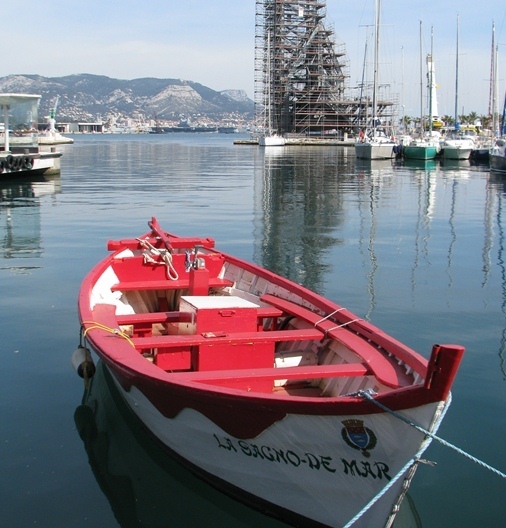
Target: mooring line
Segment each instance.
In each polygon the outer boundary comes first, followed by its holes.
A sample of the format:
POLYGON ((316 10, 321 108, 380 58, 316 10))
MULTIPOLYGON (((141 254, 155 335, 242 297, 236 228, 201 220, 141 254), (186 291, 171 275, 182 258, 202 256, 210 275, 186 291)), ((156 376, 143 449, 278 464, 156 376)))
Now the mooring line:
POLYGON ((456 446, 409 420, 397 412, 390 409, 376 400, 368 393, 366 391, 360 390, 357 395, 364 397, 386 412, 388 412, 405 423, 411 426, 445 446, 451 449, 503 478, 506 478, 506 474, 473 456, 456 446))

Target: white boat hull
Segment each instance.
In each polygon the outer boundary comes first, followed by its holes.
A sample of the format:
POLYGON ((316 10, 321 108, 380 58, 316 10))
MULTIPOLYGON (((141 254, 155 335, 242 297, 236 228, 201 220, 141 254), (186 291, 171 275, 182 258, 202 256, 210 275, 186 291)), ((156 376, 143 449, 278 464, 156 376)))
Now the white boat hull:
POLYGON ((33 174, 45 174, 47 175, 60 173, 60 164, 61 152, 43 152, 42 151, 32 154, 6 154, 0 156, 0 176, 5 178, 21 176, 25 176, 33 174))
MULTIPOLYGON (((422 434, 387 413, 381 413, 364 416, 315 416, 290 414, 254 438, 240 439, 230 435, 197 411, 187 408, 171 419, 164 417, 141 392, 133 387, 127 392, 117 383, 118 389, 132 410, 155 436, 172 452, 180 457, 218 488, 222 483, 228 492, 241 497, 253 496, 286 513, 318 522, 330 527, 343 526, 361 510, 402 468, 398 461, 407 461, 414 457, 419 446, 423 444, 422 452, 430 443, 424 442, 422 434), (356 420, 363 423, 369 437, 368 448, 361 450, 354 445, 344 424, 349 420, 356 420), (328 496, 335 496, 337 501, 329 502, 328 496)), ((392 505, 401 493, 407 475, 412 478, 413 472, 406 471, 384 497, 356 522, 355 527, 383 527, 392 510, 392 505)), ((432 428, 431 420, 437 405, 431 404, 405 412, 406 417, 428 428, 432 428)))
POLYGON ((442 151, 444 159, 459 160, 466 160, 470 158, 473 148, 456 147, 448 146, 443 146, 442 151))
POLYGON ((263 136, 259 137, 259 146, 284 146, 286 142, 284 137, 277 135, 272 135, 268 136, 263 136))
POLYGON ((454 140, 452 139, 447 139, 443 144, 441 148, 442 154, 444 159, 459 160, 465 160, 470 159, 473 150, 475 146, 473 140, 459 139, 454 140))
POLYGON ((359 142, 355 144, 355 149, 356 157, 359 159, 373 160, 378 159, 388 159, 394 157, 394 150, 395 144, 392 142, 359 142))

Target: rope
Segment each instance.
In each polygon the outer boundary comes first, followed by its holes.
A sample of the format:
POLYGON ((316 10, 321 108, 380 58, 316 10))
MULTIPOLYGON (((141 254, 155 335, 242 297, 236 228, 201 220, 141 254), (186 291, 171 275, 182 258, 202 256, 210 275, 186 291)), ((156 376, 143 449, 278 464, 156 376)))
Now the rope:
MULTIPOLYGON (((426 439, 422 444, 419 450, 403 467, 382 490, 369 501, 343 528, 349 528, 373 506, 380 498, 384 496, 397 480, 412 466, 422 461, 420 457, 432 441, 436 440, 445 446, 450 448, 503 478, 506 478, 505 474, 443 439, 435 434, 416 424, 395 411, 387 407, 374 399, 372 395, 362 389, 354 395, 364 397, 372 403, 407 424, 415 428, 426 435, 426 439)), ((436 433, 451 403, 451 394, 450 394, 448 403, 445 407, 433 429, 436 433)))
POLYGON ((381 498, 382 498, 393 485, 412 465, 418 462, 420 456, 426 448, 428 446, 424 446, 422 450, 421 448, 416 455, 406 463, 403 467, 376 496, 373 497, 370 502, 347 523, 343 528, 349 528, 361 517, 381 498))
MULTIPOLYGON (((358 318, 346 322, 324 330, 323 339, 322 337, 321 342, 324 342, 327 338, 328 340, 328 335, 330 331, 345 327, 353 323, 358 321, 362 321, 364 319, 358 318)), ((325 317, 324 319, 315 323, 315 327, 316 327, 318 323, 326 319, 325 317)))
POLYGON ((337 325, 326 330, 326 332, 329 332, 333 330, 347 326, 355 322, 361 321, 364 319, 358 318, 357 318, 344 323, 337 325))
POLYGON ((343 310, 346 309, 341 307, 328 314, 328 315, 317 321, 314 324, 315 327, 319 324, 331 317, 338 312, 343 310))
POLYGON ((127 340, 132 347, 135 348, 135 346, 133 342, 128 335, 117 328, 112 328, 97 322, 91 321, 83 321, 82 326, 83 324, 84 330, 82 336, 85 339, 88 332, 93 329, 100 329, 123 338, 127 340), (84 327, 85 324, 89 324, 92 325, 88 327, 84 327))
POLYGON ((369 394, 366 391, 360 390, 357 394, 364 397, 386 412, 388 412, 405 423, 411 426, 445 446, 453 450, 476 463, 489 470, 501 477, 506 479, 506 474, 496 469, 466 452, 454 445, 448 442, 411 421, 395 411, 392 410, 377 401, 369 394))
MULTIPOLYGON (((423 441, 419 450, 383 488, 342 528, 349 528, 373 506, 378 500, 382 498, 401 476, 409 470, 409 468, 420 461, 420 457, 430 444, 434 435, 427 431, 427 438, 423 441)), ((433 429, 437 431, 449 407, 451 396, 450 394, 450 400, 443 410, 433 429)), ((362 396, 365 394, 367 398, 374 403, 379 403, 374 401, 371 395, 361 389, 356 395, 362 396)), ((385 410, 389 410, 385 406, 385 410)))
POLYGON ((148 263, 156 265, 160 264, 160 262, 152 257, 150 253, 157 256, 161 257, 166 267, 167 273, 167 278, 171 280, 178 280, 179 276, 173 265, 172 260, 172 255, 169 250, 165 249, 159 249, 154 247, 148 240, 144 239, 137 238, 141 246, 148 250, 144 252, 143 251, 144 263, 148 263))

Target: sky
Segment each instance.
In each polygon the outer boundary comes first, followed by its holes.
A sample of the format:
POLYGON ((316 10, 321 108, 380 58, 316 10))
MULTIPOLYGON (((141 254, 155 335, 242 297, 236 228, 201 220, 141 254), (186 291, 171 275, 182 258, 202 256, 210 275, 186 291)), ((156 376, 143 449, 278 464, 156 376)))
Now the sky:
MULTIPOLYGON (((19 0, 2 5, 1 47, 4 51, 0 67, 0 76, 15 74, 37 74, 48 77, 87 73, 122 79, 133 79, 145 77, 185 79, 200 83, 215 90, 241 89, 254 99, 254 60, 255 0, 19 0)), ((458 0, 382 0, 380 46, 380 81, 391 83, 392 91, 397 93, 405 114, 417 117, 420 113, 420 21, 422 25, 422 57, 433 49, 439 115, 455 115, 457 27, 459 36, 458 113, 488 115, 491 65, 492 26, 495 22, 495 42, 498 49, 498 104, 502 111, 506 82, 506 5, 496 0, 465 2, 458 0)), ((375 0, 327 0, 327 26, 334 30, 336 42, 345 45, 350 75, 349 86, 356 86, 362 78, 365 42, 372 33, 375 0)))

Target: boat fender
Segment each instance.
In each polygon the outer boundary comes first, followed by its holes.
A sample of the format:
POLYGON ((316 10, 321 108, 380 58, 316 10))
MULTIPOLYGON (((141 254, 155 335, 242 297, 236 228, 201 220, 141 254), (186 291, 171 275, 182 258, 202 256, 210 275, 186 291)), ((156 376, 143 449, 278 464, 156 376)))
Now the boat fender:
POLYGON ((0 173, 3 173, 5 169, 5 163, 2 159, 2 161, 0 161, 0 173))
POLYGON ((12 155, 8 155, 6 158, 5 162, 8 169, 11 170, 13 169, 14 158, 12 155))
POLYGON ((16 170, 20 170, 22 166, 22 158, 20 157, 16 157, 18 158, 14 158, 13 165, 13 169, 16 170))
POLYGON ((72 364, 74 369, 81 378, 90 379, 95 374, 96 368, 94 363, 89 349, 81 345, 79 345, 77 349, 73 352, 72 357, 72 364))
POLYGON ((31 170, 33 166, 31 157, 25 156, 22 161, 22 168, 27 170, 31 170))

